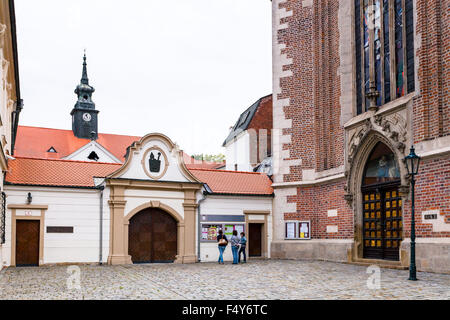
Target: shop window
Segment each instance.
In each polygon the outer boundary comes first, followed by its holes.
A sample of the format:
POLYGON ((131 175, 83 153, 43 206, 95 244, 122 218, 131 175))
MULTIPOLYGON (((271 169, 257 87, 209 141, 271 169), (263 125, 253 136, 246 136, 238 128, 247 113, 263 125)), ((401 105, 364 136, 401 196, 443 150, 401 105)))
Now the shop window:
POLYGON ((244 224, 221 223, 217 224, 202 224, 202 232, 201 241, 204 242, 213 242, 217 241, 217 237, 219 229, 220 230, 222 230, 225 235, 226 235, 228 239, 232 236, 233 231, 235 230, 238 232, 238 236, 239 236, 241 232, 245 232, 244 224))
POLYGON ((357 106, 356 111, 358 115, 369 109, 370 103, 368 92, 374 92, 379 95, 376 99, 376 106, 380 106, 415 90, 414 51, 414 31, 413 0, 355 0, 355 38, 356 88, 357 92, 356 100, 357 106))

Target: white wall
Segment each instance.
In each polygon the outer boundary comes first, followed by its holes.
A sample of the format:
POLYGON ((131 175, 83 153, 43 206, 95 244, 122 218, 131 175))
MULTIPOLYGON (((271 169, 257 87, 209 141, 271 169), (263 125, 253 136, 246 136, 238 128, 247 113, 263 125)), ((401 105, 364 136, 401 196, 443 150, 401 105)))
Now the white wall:
MULTIPOLYGON (((28 193, 32 193, 32 204, 39 205, 48 205, 48 209, 45 214, 43 264, 72 262, 93 263, 99 262, 100 208, 100 190, 57 188, 23 187, 5 186, 5 191, 7 195, 7 204, 24 204, 28 193), (74 233, 69 234, 51 233, 46 232, 47 226, 74 226, 74 233)), ((109 190, 105 188, 103 199, 103 257, 102 262, 106 263, 109 252, 110 219, 108 202, 109 198, 109 190)), ((6 242, 4 247, 3 262, 10 266, 11 250, 11 210, 7 208, 6 221, 6 242)))
POLYGON ((132 210, 142 205, 151 201, 160 201, 160 203, 168 206, 177 211, 177 212, 184 220, 184 210, 183 206, 184 198, 184 192, 172 191, 146 190, 132 189, 125 189, 125 197, 126 203, 124 212, 124 216, 128 215, 132 210))
MULTIPOLYGON (((229 196, 207 196, 206 200, 201 203, 200 211, 201 215, 240 215, 244 216, 244 211, 272 211, 272 198, 268 197, 229 196)), ((217 243, 204 242, 200 242, 200 258, 202 262, 217 262, 219 253, 217 243)), ((270 257, 270 243, 272 239, 272 216, 269 214, 267 227, 268 235, 267 241, 268 245, 268 257, 270 257)), ((224 261, 232 261, 232 255, 230 245, 228 245, 224 253, 224 261)), ((246 236, 249 230, 245 230, 246 236)), ((239 224, 235 222, 229 224, 239 224)), ((223 221, 224 223, 230 221, 223 221)))
POLYGON ((83 161, 101 162, 110 163, 120 163, 122 162, 95 141, 91 141, 91 142, 77 150, 70 155, 64 158, 65 160, 83 161), (92 153, 90 152, 95 152, 99 158, 97 161, 91 160, 87 157, 92 153))
POLYGON ((225 146, 226 166, 226 170, 235 171, 235 164, 239 165, 238 166, 238 171, 244 171, 248 172, 254 170, 250 163, 250 137, 249 132, 245 131, 238 135, 235 141, 231 141, 225 146))

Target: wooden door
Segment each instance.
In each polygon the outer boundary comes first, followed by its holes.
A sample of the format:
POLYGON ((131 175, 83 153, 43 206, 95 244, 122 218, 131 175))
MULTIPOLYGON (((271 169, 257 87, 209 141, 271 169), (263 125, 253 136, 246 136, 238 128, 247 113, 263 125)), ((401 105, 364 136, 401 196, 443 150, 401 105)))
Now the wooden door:
POLYGON ((40 231, 40 221, 36 220, 16 220, 16 266, 38 266, 39 264, 40 231))
POLYGON ((251 257, 258 256, 262 256, 262 224, 254 223, 250 223, 249 226, 249 233, 248 237, 249 249, 249 256, 251 257))
POLYGON ((177 223, 169 214, 159 209, 151 208, 143 211, 137 214, 130 220, 129 229, 129 253, 134 263, 174 262, 177 252, 177 223))
POLYGON ((376 259, 399 260, 399 249, 402 238, 402 201, 397 188, 378 188, 363 193, 363 257, 376 259))

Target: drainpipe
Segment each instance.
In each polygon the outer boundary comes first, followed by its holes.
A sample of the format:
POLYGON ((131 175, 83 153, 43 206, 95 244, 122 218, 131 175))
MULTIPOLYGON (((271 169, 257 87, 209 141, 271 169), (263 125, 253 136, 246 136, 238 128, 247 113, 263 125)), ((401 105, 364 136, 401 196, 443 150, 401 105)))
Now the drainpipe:
POLYGON ((13 0, 9 0, 9 10, 11 27, 12 45, 13 56, 14 64, 14 73, 15 81, 16 89, 15 87, 16 95, 16 109, 11 113, 12 118, 11 133, 11 154, 14 155, 14 151, 16 139, 20 113, 23 108, 23 100, 21 99, 20 84, 19 75, 18 52, 17 46, 16 23, 15 9, 13 0))
POLYGON ((100 191, 100 198, 99 215, 100 225, 99 229, 100 233, 99 242, 99 265, 102 265, 103 253, 102 255, 103 247, 103 196, 104 186, 99 186, 98 188, 100 191))
POLYGON ((198 230, 197 249, 198 262, 201 262, 200 255, 200 247, 202 231, 201 228, 201 203, 206 200, 206 198, 207 192, 205 191, 202 193, 203 197, 203 198, 198 201, 198 227, 197 225, 198 230))

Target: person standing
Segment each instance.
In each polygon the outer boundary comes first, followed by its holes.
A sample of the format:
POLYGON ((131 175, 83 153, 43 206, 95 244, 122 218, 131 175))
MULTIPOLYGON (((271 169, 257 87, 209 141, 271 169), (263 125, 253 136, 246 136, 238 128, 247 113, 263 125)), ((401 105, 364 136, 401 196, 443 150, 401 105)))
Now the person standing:
POLYGON ((238 256, 239 244, 240 240, 238 236, 238 234, 236 230, 234 230, 232 234, 232 236, 230 240, 231 241, 231 245, 233 258, 233 264, 238 264, 238 256))
POLYGON ((243 253, 243 263, 246 263, 246 246, 247 240, 244 232, 241 232, 240 236, 240 248, 238 254, 238 261, 240 264, 241 260, 241 253, 243 253))
POLYGON ((218 233, 217 239, 219 252, 219 256, 218 263, 220 264, 224 264, 223 259, 223 254, 226 247, 228 243, 228 239, 227 239, 226 235, 224 235, 222 230, 219 230, 218 233))

